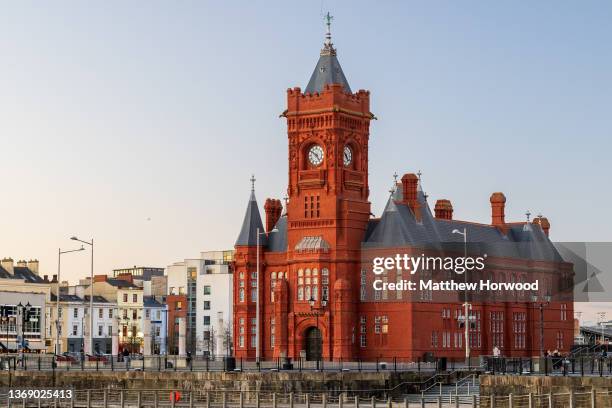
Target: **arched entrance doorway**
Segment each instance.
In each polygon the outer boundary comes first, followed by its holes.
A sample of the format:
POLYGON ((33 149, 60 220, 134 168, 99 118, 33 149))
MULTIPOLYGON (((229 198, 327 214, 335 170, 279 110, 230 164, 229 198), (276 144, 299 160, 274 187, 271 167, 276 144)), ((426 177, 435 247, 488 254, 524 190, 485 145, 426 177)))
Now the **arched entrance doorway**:
POLYGON ((317 327, 312 327, 307 330, 305 337, 305 341, 306 361, 318 361, 322 359, 322 337, 321 332, 317 327))

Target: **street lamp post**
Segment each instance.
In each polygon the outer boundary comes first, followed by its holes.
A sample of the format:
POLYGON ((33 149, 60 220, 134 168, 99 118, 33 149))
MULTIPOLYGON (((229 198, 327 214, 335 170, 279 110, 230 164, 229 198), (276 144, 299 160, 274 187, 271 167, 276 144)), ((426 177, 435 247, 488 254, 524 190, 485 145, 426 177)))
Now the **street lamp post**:
POLYGON ((89 316, 89 345, 90 353, 94 352, 93 351, 93 293, 94 295, 93 289, 94 283, 93 279, 94 275, 94 242, 93 238, 89 241, 84 241, 74 236, 70 239, 91 246, 91 258, 90 281, 90 310, 91 312, 89 316))
POLYGON ((82 245, 81 248, 72 250, 62 251, 60 247, 58 250, 58 266, 57 281, 56 306, 56 341, 55 354, 59 355, 61 350, 60 349, 59 342, 60 318, 59 314, 60 302, 60 293, 61 271, 61 255, 74 252, 79 252, 85 250, 82 245))
POLYGON ((607 312, 597 312, 598 317, 601 328, 601 341, 602 349, 605 342, 604 328, 604 324, 606 319, 607 312))
MULTIPOLYGON (((465 340, 465 351, 466 365, 470 366, 470 356, 471 352, 469 340, 469 330, 470 322, 474 316, 470 316, 470 310, 472 309, 472 305, 468 301, 468 297, 467 284, 466 286, 463 305, 464 307, 464 318, 459 317, 459 322, 464 321, 465 330, 464 334, 465 340)), ((463 231, 455 229, 451 232, 454 234, 458 234, 463 236, 464 246, 464 260, 467 256, 467 229, 463 227, 463 231)), ((464 272, 464 278, 466 284, 467 282, 467 274, 468 273, 464 272)))
POLYGON ((260 361, 260 306, 260 292, 261 288, 260 281, 261 283, 260 274, 260 236, 263 235, 270 234, 278 232, 278 229, 274 228, 268 234, 264 231, 260 232, 260 228, 257 226, 256 233, 256 273, 257 277, 256 300, 256 364, 259 365, 260 361))
POLYGON ((537 294, 533 294, 532 297, 532 301, 535 305, 535 306, 539 308, 540 324, 540 356, 544 358, 544 308, 550 303, 551 299, 551 295, 545 295, 543 301, 539 301, 537 294))
MULTIPOLYGON (((324 297, 321 299, 320 306, 316 307, 316 301, 312 295, 310 296, 309 303, 311 311, 312 312, 316 310, 315 316, 316 318, 316 326, 318 337, 318 341, 321 346, 321 359, 322 357, 322 339, 321 332, 319 328, 319 315, 325 308, 327 304, 327 299, 324 297)), ((319 370, 319 364, 320 358, 317 358, 316 368, 319 370)))

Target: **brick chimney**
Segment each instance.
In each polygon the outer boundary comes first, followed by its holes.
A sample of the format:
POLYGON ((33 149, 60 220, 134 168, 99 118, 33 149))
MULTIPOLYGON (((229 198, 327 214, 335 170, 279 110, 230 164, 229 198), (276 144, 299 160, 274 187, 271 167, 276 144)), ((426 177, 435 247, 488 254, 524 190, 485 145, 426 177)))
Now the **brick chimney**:
POLYGON ((492 225, 497 227, 505 233, 506 228, 505 217, 505 205, 506 199, 505 195, 501 192, 495 192, 490 196, 490 200, 492 213, 492 225))
POLYGON ((3 258, 0 264, 4 270, 5 269, 10 275, 14 275, 14 263, 13 259, 9 257, 10 258, 3 258))
POLYGON ((94 282, 106 282, 108 278, 107 275, 104 275, 100 274, 98 275, 94 275, 94 282))
POLYGON ((546 235, 547 236, 549 236, 550 224, 547 218, 542 216, 543 215, 540 215, 534 219, 533 223, 536 224, 540 225, 540 226, 546 235))
POLYGON ((21 267, 23 268, 27 267, 27 262, 24 260, 20 260, 18 261, 17 261, 16 265, 17 267, 21 267))
POLYGON ((27 262, 27 266, 31 271, 37 275, 39 275, 39 261, 36 259, 32 260, 30 260, 27 262))
POLYGON ((416 221, 421 221, 420 205, 418 202, 418 197, 417 193, 418 185, 418 176, 412 173, 407 173, 409 174, 404 174, 401 180, 402 183, 403 203, 409 206, 415 216, 416 221))
POLYGON ((452 220, 453 210, 452 204, 451 204, 450 200, 444 199, 440 199, 436 202, 434 210, 436 218, 441 219, 452 220))
POLYGON ((266 216, 266 220, 265 229, 266 232, 270 232, 274 227, 278 221, 282 213, 282 205, 280 200, 276 199, 268 198, 265 203, 264 208, 266 216))
POLYGON ((116 276, 116 279, 125 281, 130 283, 133 284, 133 275, 130 273, 121 273, 116 276))

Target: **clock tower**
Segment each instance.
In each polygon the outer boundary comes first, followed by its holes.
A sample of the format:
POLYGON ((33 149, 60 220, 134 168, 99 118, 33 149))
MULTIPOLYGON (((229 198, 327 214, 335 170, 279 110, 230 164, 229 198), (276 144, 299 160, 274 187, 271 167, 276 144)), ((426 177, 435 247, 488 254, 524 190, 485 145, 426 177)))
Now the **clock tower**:
POLYGON ((345 359, 353 356, 356 350, 355 337, 360 268, 360 251, 370 214, 368 178, 368 154, 369 124, 374 117, 370 111, 368 91, 363 90, 353 93, 338 61, 336 50, 331 41, 330 26, 331 18, 328 14, 326 39, 318 62, 305 90, 295 88, 287 90, 287 109, 283 114, 287 123, 289 161, 287 219, 287 258, 291 303, 289 319, 289 350, 308 350, 308 338, 317 335, 322 338, 320 351, 323 358, 345 359), (317 321, 316 334, 309 332, 315 324, 313 314, 317 321))

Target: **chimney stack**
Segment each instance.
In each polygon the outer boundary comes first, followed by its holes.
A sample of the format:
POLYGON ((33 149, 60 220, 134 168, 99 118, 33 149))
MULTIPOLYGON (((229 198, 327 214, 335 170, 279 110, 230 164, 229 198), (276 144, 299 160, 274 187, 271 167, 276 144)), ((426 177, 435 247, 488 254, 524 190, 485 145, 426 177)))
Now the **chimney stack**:
POLYGON ((52 278, 51 282, 54 283, 58 283, 58 279, 57 274, 53 274, 52 277, 52 278))
POLYGON ((492 225, 497 227, 505 233, 505 205, 506 199, 505 195, 501 192, 495 192, 490 196, 490 200, 492 213, 492 225))
POLYGON ((549 236, 550 224, 547 218, 542 216, 543 215, 540 215, 534 219, 533 223, 536 224, 540 225, 540 226, 546 235, 547 236, 549 236))
POLYGON ((25 267, 23 268, 27 267, 27 262, 24 260, 19 260, 16 265, 18 267, 25 267))
POLYGON ((30 260, 27 262, 27 266, 31 271, 37 275, 39 275, 39 261, 36 259, 32 260, 30 260))
POLYGON ((101 275, 94 275, 94 282, 106 282, 108 278, 107 275, 103 274, 105 275, 99 274, 101 275))
POLYGON ((409 206, 413 213, 417 222, 421 220, 420 207, 418 200, 417 189, 418 191, 418 182, 419 180, 416 174, 411 173, 407 173, 409 174, 404 174, 401 180, 402 184, 403 203, 409 206))
POLYGON ((450 200, 444 199, 440 199, 436 202, 434 210, 436 218, 441 219, 452 220, 453 210, 452 204, 451 204, 450 200))
POLYGON ((282 205, 280 200, 276 199, 268 198, 265 203, 264 208, 266 216, 266 220, 265 231, 270 232, 274 227, 278 221, 282 213, 282 205))
POLYGON ((8 257, 9 258, 3 258, 0 264, 4 270, 5 269, 10 275, 14 275, 14 262, 12 258, 8 257))

